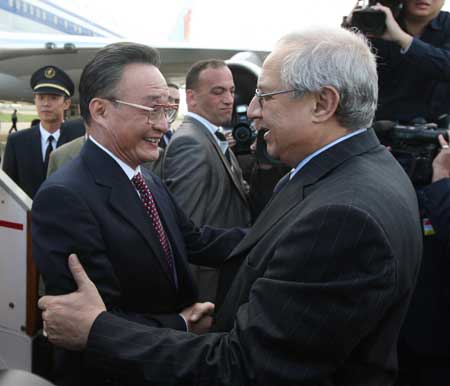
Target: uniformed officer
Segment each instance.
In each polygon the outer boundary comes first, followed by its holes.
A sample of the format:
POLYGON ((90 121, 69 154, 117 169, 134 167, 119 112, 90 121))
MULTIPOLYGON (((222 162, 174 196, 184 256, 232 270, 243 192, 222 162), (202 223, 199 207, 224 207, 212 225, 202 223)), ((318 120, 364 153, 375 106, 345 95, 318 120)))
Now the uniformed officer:
POLYGON ((58 146, 84 134, 82 127, 63 127, 64 115, 65 111, 69 109, 74 91, 74 84, 69 76, 61 69, 52 65, 48 65, 39 69, 32 74, 30 84, 33 91, 35 104, 40 120, 40 124, 10 135, 6 145, 3 164, 3 170, 32 198, 45 178, 48 161, 51 151, 58 146))

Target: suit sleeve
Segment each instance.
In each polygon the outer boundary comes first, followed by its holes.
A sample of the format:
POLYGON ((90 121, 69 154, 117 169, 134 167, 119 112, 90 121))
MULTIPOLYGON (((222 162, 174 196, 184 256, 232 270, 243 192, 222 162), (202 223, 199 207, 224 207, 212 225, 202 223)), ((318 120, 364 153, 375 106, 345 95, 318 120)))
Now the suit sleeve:
POLYGON ((49 162, 47 170, 47 177, 51 175, 53 173, 58 169, 58 164, 57 157, 54 155, 56 154, 52 152, 50 155, 49 160, 49 162))
POLYGON ((212 170, 208 158, 208 154, 201 142, 192 137, 186 136, 174 137, 166 150, 163 167, 164 181, 180 206, 191 220, 200 225, 204 224, 205 213, 208 209, 208 205, 204 203, 209 189, 208 183, 212 170))
POLYGON ((16 155, 16 151, 14 143, 14 137, 12 134, 8 139, 6 145, 4 153, 3 161, 3 165, 2 167, 5 173, 17 184, 19 183, 19 178, 17 164, 16 155))
POLYGON ((188 257, 188 261, 193 264, 202 265, 212 267, 220 267, 225 260, 248 232, 248 228, 240 228, 236 227, 227 229, 223 228, 207 226, 200 227, 196 225, 188 218, 176 199, 160 179, 153 176, 153 184, 158 184, 161 189, 165 191, 167 200, 171 205, 176 216, 175 220, 181 232, 183 240, 179 243, 185 245, 188 257))
MULTIPOLYGON (((439 46, 428 43, 416 37, 414 37, 408 50, 403 54, 406 61, 415 68, 417 72, 431 80, 450 81, 450 32, 448 29, 448 23, 444 23, 441 31, 434 30, 435 39, 441 40, 439 46)), ((375 38, 370 40, 377 53, 377 59, 383 63, 390 58, 392 51, 400 51, 400 47, 397 44, 380 39, 375 38)))
POLYGON ((322 384, 364 339, 370 340, 370 335, 381 320, 390 317, 390 302, 396 290, 396 264, 388 241, 381 229, 369 215, 350 207, 327 207, 295 220, 287 233, 276 246, 266 267, 260 267, 261 257, 249 254, 236 279, 256 277, 249 291, 248 298, 240 304, 234 317, 234 326, 231 331, 197 336, 165 329, 160 331, 128 322, 106 312, 99 315, 90 332, 87 352, 101 359, 102 366, 110 370, 132 374, 137 384, 192 385, 238 385, 259 384, 263 385, 322 384))
POLYGON ((151 315, 126 312, 119 307, 121 294, 119 281, 107 256, 107 249, 101 233, 101 227, 84 201, 76 194, 62 186, 47 186, 40 190, 33 203, 31 232, 33 245, 33 255, 38 268, 44 279, 47 294, 54 295, 64 294, 76 290, 76 285, 68 267, 67 260, 70 253, 76 253, 91 279, 96 285, 108 309, 116 314, 139 323, 160 327, 164 326, 183 330, 187 329, 183 320, 178 314, 151 315))

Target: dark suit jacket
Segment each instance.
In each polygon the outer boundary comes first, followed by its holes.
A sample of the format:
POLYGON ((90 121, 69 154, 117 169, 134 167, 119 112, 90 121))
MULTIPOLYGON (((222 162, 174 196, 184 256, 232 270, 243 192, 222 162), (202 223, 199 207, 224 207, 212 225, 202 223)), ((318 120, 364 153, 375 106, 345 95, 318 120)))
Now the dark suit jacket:
MULTIPOLYGON (((161 219, 172 249, 177 273, 178 289, 175 284, 160 244, 151 222, 134 187, 120 167, 111 157, 93 143, 88 140, 75 160, 62 166, 43 183, 34 200, 32 211, 32 229, 33 255, 39 270, 43 276, 48 294, 60 294, 76 290, 74 281, 68 269, 67 258, 70 252, 77 253, 90 278, 94 281, 104 300, 108 310, 132 320, 152 326, 167 327, 185 330, 185 323, 177 313, 197 300, 197 291, 186 260, 213 266, 219 265, 243 236, 243 232, 239 230, 229 231, 206 229, 201 233, 184 215, 159 179, 142 169, 159 210, 161 219)), ((67 353, 56 368, 61 384, 101 384, 104 380, 104 375, 96 373, 81 373, 77 353, 67 353)))
MULTIPOLYGON (((251 225, 251 216, 243 181, 242 174, 237 160, 230 150, 231 164, 227 160, 223 154, 215 138, 205 126, 193 118, 185 117, 182 123, 173 136, 164 153, 162 167, 162 176, 164 181, 185 213, 199 226, 206 225, 228 228, 238 226, 243 228, 251 225)), ((218 273, 205 268, 196 268, 196 274, 200 289, 200 296, 201 300, 215 301, 218 273)))
MULTIPOLYGON (((39 124, 28 129, 21 130, 15 133, 9 135, 4 152, 3 169, 21 188, 27 195, 33 198, 39 187, 46 177, 46 170, 44 170, 44 165, 42 157, 41 138, 39 124)), ((75 124, 71 121, 66 121, 61 127, 61 131, 57 147, 78 137, 84 135, 84 126, 79 124, 75 124)))
POLYGON ((156 330, 132 323, 105 312, 97 317, 89 336, 87 351, 102 357, 102 365, 111 371, 126 372, 136 379, 134 384, 195 385, 355 385, 376 386, 393 384, 396 374, 396 339, 414 287, 422 250, 418 210, 415 193, 407 176, 389 152, 381 146, 372 131, 367 131, 338 144, 314 158, 271 200, 249 233, 231 254, 228 263, 244 261, 217 316, 216 332, 197 337, 175 331, 162 335, 156 330))

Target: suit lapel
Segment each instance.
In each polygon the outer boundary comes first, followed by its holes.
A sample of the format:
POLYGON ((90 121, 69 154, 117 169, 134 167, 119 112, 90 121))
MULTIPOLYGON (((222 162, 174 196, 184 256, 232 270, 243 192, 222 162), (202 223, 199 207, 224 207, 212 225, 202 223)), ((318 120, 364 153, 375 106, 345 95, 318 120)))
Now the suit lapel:
POLYGON ((64 125, 62 124, 60 128, 60 135, 56 145, 56 147, 58 147, 67 142, 67 134, 65 130, 64 129, 64 125))
POLYGON ((41 136, 40 132, 39 125, 33 126, 31 132, 29 148, 30 152, 30 159, 37 163, 30 169, 35 171, 39 181, 43 181, 45 177, 44 162, 43 163, 41 144, 41 136))
POLYGON ((252 246, 261 238, 277 223, 298 204, 300 204, 304 196, 304 184, 302 179, 295 175, 295 178, 286 185, 278 194, 274 195, 270 201, 258 217, 247 236, 239 243, 233 251, 230 256, 238 255, 252 246))
POLYGON ((231 179, 236 188, 240 194, 242 199, 247 203, 247 197, 245 193, 241 182, 238 177, 237 173, 232 170, 231 166, 232 164, 235 169, 239 168, 239 163, 230 149, 230 157, 231 163, 227 160, 220 147, 213 135, 202 123, 197 121, 197 120, 186 117, 185 120, 190 123, 197 127, 202 131, 202 135, 204 135, 213 146, 231 179))
POLYGON ((243 252, 251 247, 296 206, 301 204, 305 195, 305 188, 314 184, 344 162, 353 157, 366 152, 375 147, 379 146, 379 142, 372 130, 367 131, 350 138, 321 153, 315 157, 288 182, 278 193, 273 196, 260 215, 248 234, 236 247, 231 254, 230 257, 239 255, 243 252))
POLYGON ((95 178, 97 184, 110 189, 109 203, 113 209, 118 213, 145 239, 169 280, 173 283, 173 275, 169 270, 165 255, 159 240, 156 235, 150 218, 147 214, 143 205, 136 191, 126 175, 117 163, 107 154, 90 141, 88 139, 82 149, 81 156, 84 159, 95 178))
MULTIPOLYGON (((233 182, 241 195, 244 201, 247 202, 247 196, 244 190, 243 184, 242 183, 241 178, 243 178, 241 172, 239 174, 236 170, 240 170, 240 166, 236 156, 235 155, 231 149, 230 150, 230 159, 231 165, 234 169, 233 171, 228 164, 228 162, 226 163, 226 167, 233 181, 233 182)), ((223 158, 225 158, 224 155, 223 158)))

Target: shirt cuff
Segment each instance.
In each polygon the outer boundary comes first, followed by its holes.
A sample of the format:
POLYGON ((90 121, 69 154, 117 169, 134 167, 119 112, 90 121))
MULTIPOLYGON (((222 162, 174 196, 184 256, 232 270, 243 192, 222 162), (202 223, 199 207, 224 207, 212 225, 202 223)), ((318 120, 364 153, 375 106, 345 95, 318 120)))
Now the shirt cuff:
POLYGON ((414 40, 414 38, 413 38, 408 46, 404 48, 401 48, 400 51, 401 54, 406 54, 407 52, 410 48, 414 40))
POLYGON ((186 328, 186 331, 189 332, 188 323, 184 316, 180 313, 179 315, 183 320, 185 324, 186 328))

